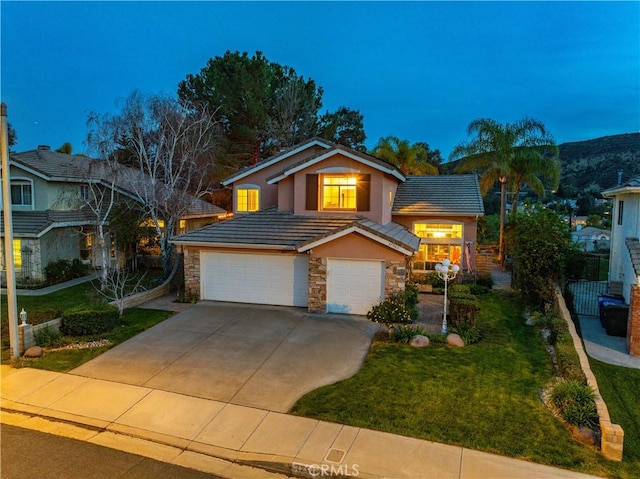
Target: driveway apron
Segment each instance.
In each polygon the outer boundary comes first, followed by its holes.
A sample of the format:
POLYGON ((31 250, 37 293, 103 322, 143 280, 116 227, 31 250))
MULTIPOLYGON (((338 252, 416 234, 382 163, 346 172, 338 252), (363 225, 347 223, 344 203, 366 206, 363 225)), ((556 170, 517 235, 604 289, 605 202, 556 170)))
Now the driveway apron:
POLYGON ((108 351, 70 372, 76 375, 141 386, 208 399, 281 412, 287 412, 298 398, 316 388, 352 376, 361 366, 378 326, 362 317, 339 315, 312 315, 299 308, 249 305, 203 301, 108 351))

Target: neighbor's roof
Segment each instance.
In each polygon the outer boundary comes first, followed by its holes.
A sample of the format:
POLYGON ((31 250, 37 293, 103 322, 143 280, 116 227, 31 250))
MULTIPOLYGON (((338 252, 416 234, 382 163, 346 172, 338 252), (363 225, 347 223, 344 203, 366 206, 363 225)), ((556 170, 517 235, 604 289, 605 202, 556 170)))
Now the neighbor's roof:
MULTIPOLYGON (((42 147, 37 149, 11 155, 12 162, 15 166, 20 167, 48 181, 54 181, 80 183, 87 183, 88 178, 96 182, 100 182, 106 186, 111 186, 113 178, 105 161, 82 156, 64 154, 42 147)), ((123 165, 118 165, 118 173, 123 173, 116 176, 115 181, 115 189, 132 197, 131 183, 132 179, 140 178, 141 173, 134 169, 123 165)), ((194 197, 188 209, 187 216, 220 215, 227 214, 226 210, 194 197)))
POLYGON ((392 214, 399 215, 463 216, 484 214, 484 208, 477 176, 472 174, 459 175, 409 176, 404 183, 399 184, 393 204, 392 214))
POLYGON ((581 229, 577 231, 570 233, 574 236, 580 237, 587 236, 585 237, 605 235, 610 237, 612 231, 598 228, 597 227, 589 226, 581 229))
POLYGON ((640 242, 638 238, 626 238, 625 241, 627 248, 629 252, 634 271, 636 276, 640 276, 640 242))
MULTIPOLYGON (((62 211, 51 210, 43 211, 13 211, 12 216, 13 236, 17 238, 32 237, 36 238, 43 235, 53 228, 68 227, 76 227, 90 224, 96 220, 89 209, 83 209, 82 210, 62 211)), ((4 216, 0 221, 0 234, 4 235, 4 216)))
POLYGON ((211 225, 173 238, 172 242, 182 245, 277 249, 306 251, 311 243, 323 243, 354 231, 375 239, 388 241, 404 250, 416 251, 421 240, 400 225, 393 223, 380 225, 368 219, 353 215, 336 217, 294 215, 290 212, 281 212, 272 208, 211 225))
POLYGON ((621 184, 609 189, 603 191, 602 195, 606 197, 613 197, 617 194, 634 193, 640 193, 640 176, 637 176, 621 184))

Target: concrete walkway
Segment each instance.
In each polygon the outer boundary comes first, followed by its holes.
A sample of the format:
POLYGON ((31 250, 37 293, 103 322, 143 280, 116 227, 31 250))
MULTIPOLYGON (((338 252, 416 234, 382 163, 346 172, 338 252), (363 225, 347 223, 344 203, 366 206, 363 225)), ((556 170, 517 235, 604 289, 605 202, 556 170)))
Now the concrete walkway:
POLYGON ((577 478, 587 478, 591 476, 459 447, 237 405, 120 383, 28 368, 18 370, 1 365, 2 387, 2 423, 48 432, 74 438, 226 477, 241 478, 277 477, 266 471, 276 472, 281 477, 312 477, 336 475, 370 478, 577 478))
MULTIPOLYGON (((98 274, 94 273, 84 277, 78 278, 62 283, 38 289, 30 289, 16 288, 16 296, 40 296, 45 295, 64 289, 80 284, 88 282, 98 278, 98 274)), ((0 293, 6 294, 6 288, 0 288, 0 293)))
POLYGON ((602 326, 598 317, 580 315, 579 319, 582 338, 587 354, 593 358, 606 363, 618 366, 640 369, 640 357, 628 354, 626 338, 610 336, 606 334, 605 330, 602 326))

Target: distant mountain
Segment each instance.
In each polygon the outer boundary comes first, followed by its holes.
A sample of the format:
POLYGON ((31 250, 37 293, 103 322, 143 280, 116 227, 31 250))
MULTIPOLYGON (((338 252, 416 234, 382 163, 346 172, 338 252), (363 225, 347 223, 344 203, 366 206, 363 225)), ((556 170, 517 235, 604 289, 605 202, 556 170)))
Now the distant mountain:
MULTIPOLYGON (((640 133, 630 133, 608 136, 584 141, 563 143, 559 145, 559 158, 561 165, 561 185, 578 194, 586 189, 596 192, 613 187, 617 184, 617 173, 620 168, 623 172, 623 182, 640 174, 640 133)), ((442 173, 452 173, 460 160, 441 165, 442 173)))
POLYGON ((561 165, 561 184, 576 187, 579 191, 587 189, 602 190, 613 187, 617 184, 617 173, 620 168, 623 172, 623 182, 640 174, 640 132, 608 136, 584 141, 559 144, 559 157, 561 165))

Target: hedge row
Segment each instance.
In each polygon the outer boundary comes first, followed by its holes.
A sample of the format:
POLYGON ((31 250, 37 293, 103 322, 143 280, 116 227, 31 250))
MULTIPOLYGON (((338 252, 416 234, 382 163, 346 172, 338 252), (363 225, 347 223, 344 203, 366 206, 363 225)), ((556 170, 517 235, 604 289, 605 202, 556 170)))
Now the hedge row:
POLYGON ((119 311, 117 307, 108 304, 96 303, 97 304, 79 306, 66 311, 62 315, 60 329, 64 335, 73 336, 80 336, 98 334, 110 331, 116 326, 119 318, 119 311))

